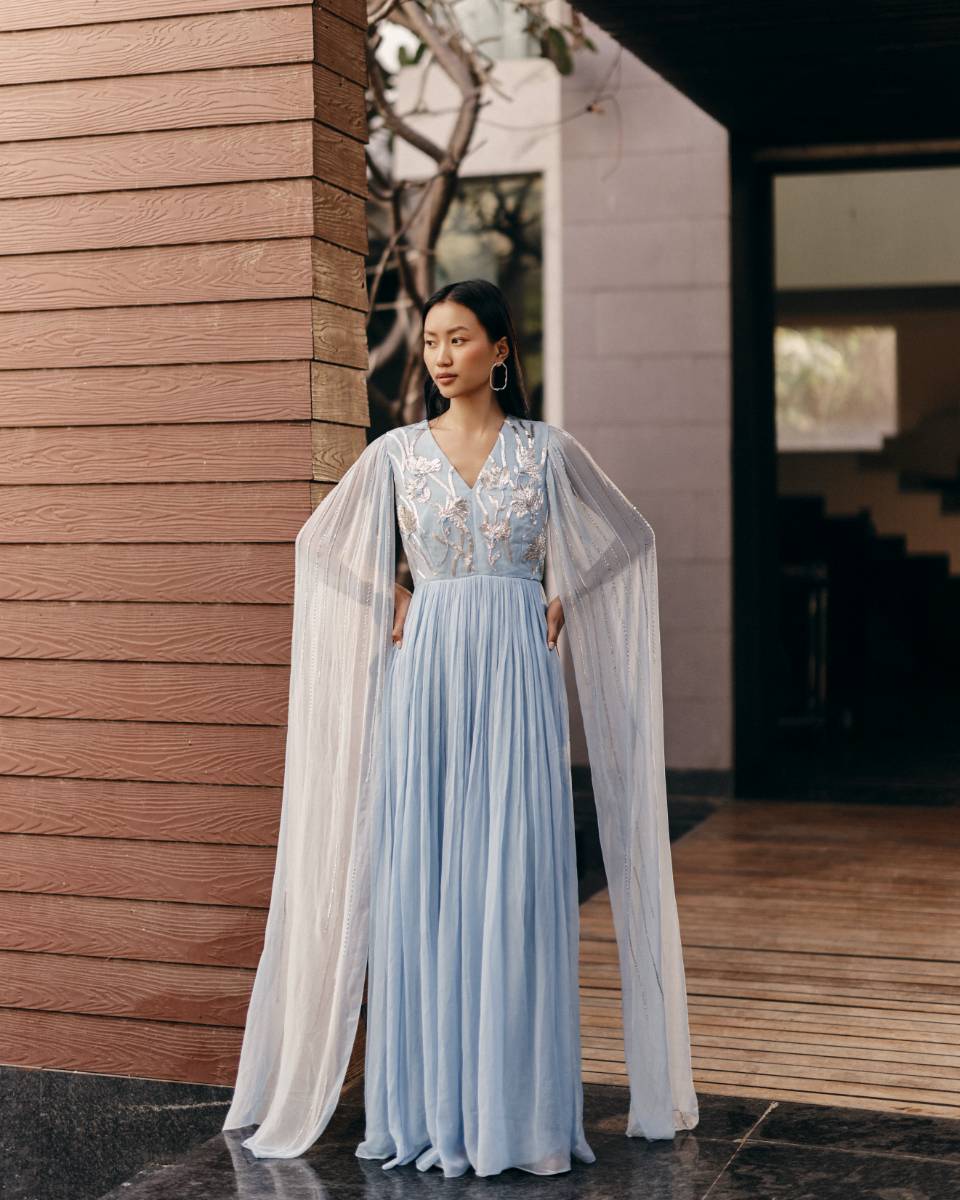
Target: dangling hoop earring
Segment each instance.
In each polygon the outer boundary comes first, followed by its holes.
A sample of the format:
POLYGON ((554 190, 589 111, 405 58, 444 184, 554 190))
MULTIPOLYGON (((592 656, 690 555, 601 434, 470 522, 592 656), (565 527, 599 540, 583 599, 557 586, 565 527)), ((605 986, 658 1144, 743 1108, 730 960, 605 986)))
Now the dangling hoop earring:
POLYGON ((505 360, 494 363, 490 370, 490 383, 492 390, 498 391, 506 389, 508 378, 508 372, 505 360), (504 381, 500 388, 493 384, 493 371, 498 364, 504 368, 504 381))

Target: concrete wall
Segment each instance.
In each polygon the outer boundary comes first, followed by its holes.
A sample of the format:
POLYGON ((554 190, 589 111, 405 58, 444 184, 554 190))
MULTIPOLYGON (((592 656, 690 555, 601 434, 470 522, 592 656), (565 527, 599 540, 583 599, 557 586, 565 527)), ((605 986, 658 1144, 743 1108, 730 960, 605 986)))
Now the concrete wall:
MULTIPOLYGON (((576 436, 651 522, 657 535, 663 653, 666 760, 669 768, 729 769, 732 765, 732 682, 729 267, 728 254, 729 187, 726 131, 663 79, 589 22, 586 29, 600 53, 579 55, 575 75, 562 79, 561 157, 560 196, 562 207, 561 276, 554 280, 562 298, 562 393, 550 416, 576 436), (591 102, 606 79, 600 111, 573 116, 591 102)), ((574 731, 574 761, 586 760, 579 727, 574 731)))
POLYGON ((924 169, 841 172, 777 177, 774 181, 776 286, 781 289, 797 289, 955 285, 960 281, 960 226, 956 219, 960 198, 960 167, 933 167, 924 169))

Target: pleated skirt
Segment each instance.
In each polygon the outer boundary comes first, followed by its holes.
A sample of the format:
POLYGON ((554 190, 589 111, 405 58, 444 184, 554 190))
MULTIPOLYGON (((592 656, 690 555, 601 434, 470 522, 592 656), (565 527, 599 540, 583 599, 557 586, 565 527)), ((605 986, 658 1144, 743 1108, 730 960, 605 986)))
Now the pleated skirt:
POLYGON ((384 1170, 414 1160, 421 1171, 437 1165, 446 1176, 494 1175, 511 1166, 542 1175, 570 1170, 572 1154, 586 1163, 596 1161, 583 1130, 578 980, 579 922, 567 703, 560 657, 546 646, 546 597, 539 579, 477 574, 417 584, 408 608, 401 646, 390 649, 383 709, 384 782, 373 813, 365 1068, 365 1136, 355 1155, 384 1161, 384 1170))

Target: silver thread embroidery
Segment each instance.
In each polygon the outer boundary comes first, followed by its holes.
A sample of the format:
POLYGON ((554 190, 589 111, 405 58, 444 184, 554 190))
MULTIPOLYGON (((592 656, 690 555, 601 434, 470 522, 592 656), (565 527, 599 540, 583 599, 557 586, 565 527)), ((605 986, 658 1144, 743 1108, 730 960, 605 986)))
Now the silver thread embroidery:
POLYGON ((546 528, 542 527, 534 538, 528 545, 522 557, 523 561, 534 563, 538 575, 542 575, 547 541, 546 528))
POLYGON ((511 545, 510 497, 501 495, 505 489, 512 488, 512 479, 510 471, 506 464, 506 454, 504 430, 502 430, 489 462, 478 477, 476 498, 483 514, 480 530, 486 544, 488 564, 492 566, 501 558, 501 552, 497 544, 503 542, 509 562, 513 561, 511 545), (486 491, 490 509, 484 504, 482 493, 486 491), (494 459, 498 450, 504 460, 499 463, 494 459))
POLYGON ((402 533, 407 537, 419 527, 418 516, 416 508, 402 501, 398 502, 398 523, 402 533))
MULTIPOLYGON (((492 567, 501 557, 501 548, 505 549, 507 560, 514 563, 513 543, 529 532, 523 527, 517 527, 514 519, 530 518, 530 535, 537 524, 536 517, 544 508, 543 474, 546 446, 538 457, 533 425, 508 418, 489 461, 484 467, 469 498, 459 495, 451 465, 444 480, 442 460, 417 454, 408 434, 404 434, 405 451, 400 464, 405 493, 411 503, 398 502, 398 520, 404 536, 419 535, 411 538, 411 548, 431 569, 416 571, 421 578, 438 577, 444 573, 426 552, 425 537, 429 536, 444 549, 443 565, 450 560, 451 575, 474 571, 474 542, 471 525, 471 502, 475 498, 483 514, 479 527, 487 549, 487 560, 492 567), (507 464, 505 437, 512 430, 517 464, 513 471, 507 464), (431 529, 425 513, 430 505, 440 530, 431 529), (437 499, 431 485, 442 489, 443 495, 437 499)), ((546 529, 542 526, 523 549, 522 561, 531 563, 537 575, 542 575, 546 546, 546 529)))
POLYGON ((430 488, 425 476, 435 474, 441 470, 441 460, 437 458, 429 459, 421 455, 407 453, 404 463, 406 494, 412 500, 421 500, 426 501, 430 499, 430 488))

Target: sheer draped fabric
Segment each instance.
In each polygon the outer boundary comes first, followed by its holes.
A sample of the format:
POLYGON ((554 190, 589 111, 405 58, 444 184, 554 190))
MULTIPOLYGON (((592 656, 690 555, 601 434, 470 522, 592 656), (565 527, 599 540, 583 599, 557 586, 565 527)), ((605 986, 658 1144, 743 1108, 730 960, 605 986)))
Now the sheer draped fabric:
POLYGON ((257 1131, 241 1143, 257 1157, 297 1157, 313 1144, 335 1110, 356 1034, 366 966, 369 911, 369 833, 371 797, 377 787, 379 699, 391 638, 394 579, 394 489, 383 437, 369 444, 302 526, 295 543, 295 575, 285 767, 277 857, 263 947, 250 1000, 233 1100, 223 1129, 259 1124, 257 1131))
POLYGON ((692 1080, 685 981, 669 838, 665 776, 657 562, 654 532, 649 523, 570 433, 553 427, 547 459, 547 485, 549 501, 548 559, 563 607, 588 747, 592 783, 619 956, 626 1058, 631 1098, 626 1134, 654 1139, 671 1138, 677 1130, 693 1128, 699 1121, 698 1103, 692 1080))
MULTIPOLYGON (((259 1125, 241 1144, 258 1157, 299 1157, 318 1139, 336 1108, 356 1032, 369 944, 371 799, 378 788, 381 700, 393 617, 395 491, 386 434, 370 443, 297 534, 287 742, 278 851, 264 942, 250 1001, 234 1095, 223 1129, 259 1125)), ((619 955, 630 1100, 627 1134, 663 1139, 696 1125, 699 1113, 691 1073, 685 986, 666 815, 656 553, 652 528, 571 434, 550 425, 545 469, 548 499, 547 556, 563 606, 586 734, 619 955)))

